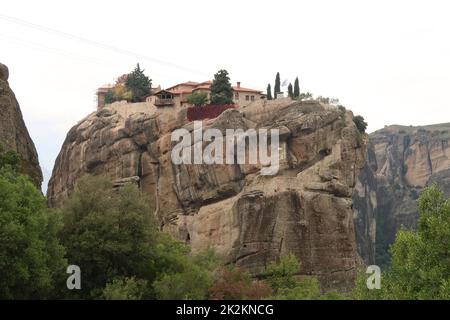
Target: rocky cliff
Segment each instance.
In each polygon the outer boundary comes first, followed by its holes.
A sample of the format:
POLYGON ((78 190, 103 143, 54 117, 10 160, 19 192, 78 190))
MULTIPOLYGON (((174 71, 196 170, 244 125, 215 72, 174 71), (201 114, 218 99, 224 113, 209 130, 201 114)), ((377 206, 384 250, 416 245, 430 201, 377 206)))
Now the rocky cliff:
POLYGON ((42 181, 42 175, 38 160, 37 153, 33 142, 30 137, 24 122, 20 108, 15 96, 8 83, 9 72, 7 67, 0 63, 0 142, 7 150, 14 150, 19 153, 22 159, 21 168, 22 172, 30 177, 36 185, 36 186, 40 188, 42 181))
POLYGON ((193 132, 193 123, 187 123, 185 110, 163 109, 158 110, 146 109, 145 105, 128 106, 116 104, 89 115, 70 130, 57 159, 49 185, 48 196, 51 205, 58 206, 69 196, 79 178, 85 174, 106 175, 117 181, 117 185, 133 181, 137 183, 144 194, 150 198, 162 229, 189 243, 194 251, 213 247, 229 262, 246 268, 255 274, 261 272, 267 264, 288 252, 294 252, 301 260, 304 274, 317 275, 325 288, 348 288, 352 286, 356 268, 360 262, 355 241, 351 196, 359 170, 364 164, 365 136, 360 135, 353 122, 351 112, 313 102, 293 102, 287 98, 274 101, 256 102, 245 108, 228 110, 215 119, 203 121, 203 129, 216 128, 223 132, 227 129, 275 128, 280 130, 281 167, 277 175, 271 176, 260 175, 260 165, 174 165, 171 160, 171 131, 181 127, 193 132))
POLYGON ((359 252, 366 262, 372 264, 385 265, 389 262, 388 247, 394 241, 396 233, 402 225, 409 229, 414 229, 418 216, 416 201, 423 188, 436 182, 446 194, 450 196, 450 123, 419 127, 405 126, 390 126, 370 134, 365 167, 361 172, 353 195, 357 241, 359 252))

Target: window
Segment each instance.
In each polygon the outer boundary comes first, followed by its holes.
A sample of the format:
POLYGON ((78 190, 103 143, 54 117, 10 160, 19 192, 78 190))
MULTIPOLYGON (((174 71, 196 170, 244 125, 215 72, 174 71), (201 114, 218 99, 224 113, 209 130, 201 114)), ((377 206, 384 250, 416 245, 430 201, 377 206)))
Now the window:
POLYGON ((247 100, 245 101, 249 101, 249 95, 246 95, 245 99, 247 100))
POLYGON ((239 100, 239 93, 235 93, 235 98, 234 96, 235 100, 239 100))
POLYGON ((255 101, 255 96, 253 94, 251 97, 251 101, 255 101))

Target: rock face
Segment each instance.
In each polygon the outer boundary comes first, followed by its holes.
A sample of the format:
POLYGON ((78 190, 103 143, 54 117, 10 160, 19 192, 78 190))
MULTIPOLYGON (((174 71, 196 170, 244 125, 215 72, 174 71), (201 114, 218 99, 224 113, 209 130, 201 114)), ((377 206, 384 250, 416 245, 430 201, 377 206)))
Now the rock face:
POLYGON ((0 143, 8 150, 14 150, 22 157, 21 169, 23 173, 28 175, 39 189, 42 182, 42 175, 38 160, 37 153, 33 142, 30 137, 24 122, 20 108, 15 96, 8 83, 9 72, 7 67, 0 63, 0 143))
POLYGON ((423 188, 436 182, 446 195, 450 196, 450 123, 419 127, 399 126, 390 126, 370 134, 365 167, 361 172, 353 195, 356 232, 359 252, 367 263, 382 265, 389 263, 388 247, 395 239, 395 234, 402 225, 408 229, 415 229, 418 213, 416 201, 423 188))
POLYGON ((352 286, 356 268, 361 261, 356 248, 352 209, 352 193, 359 170, 364 165, 365 137, 360 135, 353 122, 351 112, 343 112, 333 107, 311 102, 297 103, 286 98, 274 101, 256 102, 244 108, 227 110, 215 119, 203 121, 203 129, 216 128, 224 133, 226 129, 275 128, 280 130, 280 169, 277 175, 265 176, 260 174, 261 165, 206 165, 174 165, 171 160, 171 150, 176 142, 171 142, 171 132, 180 126, 192 132, 194 123, 186 123, 184 110, 162 109, 155 111, 124 112, 120 105, 113 105, 90 115, 70 130, 55 165, 48 189, 48 198, 51 205, 58 206, 70 195, 78 178, 86 174, 106 175, 117 181, 117 185, 136 182, 144 194, 152 200, 154 212, 163 230, 190 244, 194 252, 212 247, 228 261, 243 267, 256 274, 264 270, 265 266, 288 252, 294 252, 302 262, 302 273, 318 276, 325 288, 345 289, 352 286))

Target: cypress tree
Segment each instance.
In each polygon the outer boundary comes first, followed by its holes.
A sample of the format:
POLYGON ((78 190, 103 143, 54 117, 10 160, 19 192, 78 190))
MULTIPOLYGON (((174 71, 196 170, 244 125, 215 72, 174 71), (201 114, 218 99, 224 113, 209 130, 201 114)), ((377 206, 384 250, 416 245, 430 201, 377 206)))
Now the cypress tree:
POLYGON ((291 83, 289 83, 288 88, 288 96, 293 99, 294 96, 293 91, 293 87, 291 83))
POLYGON ((273 99, 272 97, 271 86, 272 85, 268 84, 267 89, 267 100, 271 100, 273 99))
POLYGON ((300 95, 299 81, 297 76, 294 83, 294 85, 293 98, 295 99, 299 99, 300 95))
POLYGON ((274 99, 277 99, 277 93, 281 92, 281 87, 280 76, 279 72, 277 72, 275 81, 274 92, 274 99))
POLYGON ((211 86, 211 103, 220 105, 225 104, 233 104, 233 89, 230 82, 230 79, 226 70, 219 70, 214 76, 213 82, 211 86))
POLYGON ((140 102, 144 101, 145 96, 149 95, 151 88, 151 79, 144 74, 144 70, 140 68, 139 62, 135 69, 131 73, 126 76, 125 84, 127 88, 131 91, 132 95, 131 102, 140 102))

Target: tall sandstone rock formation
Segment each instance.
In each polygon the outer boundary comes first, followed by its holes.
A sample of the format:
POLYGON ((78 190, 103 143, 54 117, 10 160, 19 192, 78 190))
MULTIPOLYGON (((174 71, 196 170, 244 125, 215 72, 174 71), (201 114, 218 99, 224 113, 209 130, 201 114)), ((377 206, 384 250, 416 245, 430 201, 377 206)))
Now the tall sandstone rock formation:
POLYGON ((357 253, 354 230, 351 196, 359 170, 364 164, 366 137, 360 134, 352 120, 353 114, 313 102, 300 103, 282 99, 265 102, 257 102, 245 108, 228 110, 215 119, 203 121, 203 129, 216 128, 225 133, 225 129, 275 128, 280 130, 281 168, 276 176, 261 176, 259 165, 174 165, 171 160, 171 150, 175 143, 171 141, 171 131, 182 126, 192 132, 194 123, 187 123, 185 110, 164 109, 149 111, 139 105, 132 107, 116 104, 88 116, 70 130, 57 159, 49 185, 48 196, 51 205, 58 206, 70 195, 78 179, 85 174, 106 175, 117 181, 117 185, 135 180, 143 193, 151 199, 155 214, 163 230, 190 244, 194 252, 212 247, 227 260, 258 274, 271 262, 291 251, 301 259, 304 274, 317 275, 325 288, 345 289, 352 287, 356 269, 361 261, 357 253))
POLYGON ((396 232, 403 226, 408 229, 415 229, 418 216, 418 211, 416 201, 423 188, 436 182, 448 197, 450 194, 450 123, 418 127, 406 126, 390 126, 370 134, 365 167, 360 173, 353 197, 354 201, 355 225, 359 252, 366 262, 370 264, 386 265, 389 261, 388 249, 395 239, 396 232))
POLYGON ((30 177, 37 187, 40 188, 42 181, 42 175, 38 160, 37 153, 33 142, 29 135, 23 119, 20 107, 14 94, 9 85, 8 81, 9 73, 8 69, 5 65, 0 63, 0 143, 8 150, 14 150, 22 157, 21 171, 30 177))

